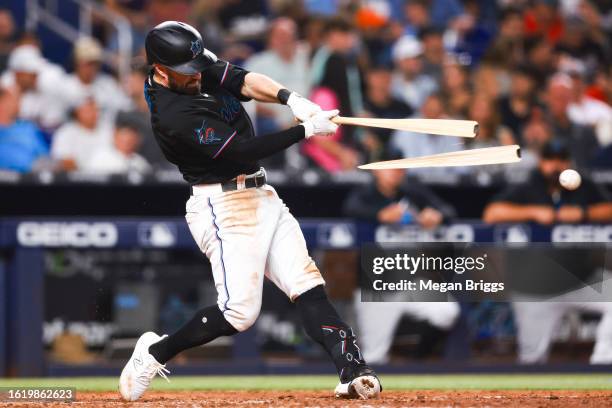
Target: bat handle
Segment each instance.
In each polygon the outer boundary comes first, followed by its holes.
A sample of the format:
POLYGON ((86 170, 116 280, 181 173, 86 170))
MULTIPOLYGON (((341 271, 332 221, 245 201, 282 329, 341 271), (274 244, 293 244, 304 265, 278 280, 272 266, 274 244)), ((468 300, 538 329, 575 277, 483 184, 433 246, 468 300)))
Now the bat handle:
POLYGON ((346 120, 349 118, 343 117, 338 115, 330 119, 333 122, 338 125, 350 124, 350 121, 346 120))

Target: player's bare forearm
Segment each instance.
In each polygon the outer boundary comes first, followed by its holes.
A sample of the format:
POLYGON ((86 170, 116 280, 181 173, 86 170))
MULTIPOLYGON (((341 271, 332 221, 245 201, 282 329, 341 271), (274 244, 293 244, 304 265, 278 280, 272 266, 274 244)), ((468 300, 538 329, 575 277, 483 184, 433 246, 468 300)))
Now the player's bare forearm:
POLYGON ((245 76, 243 85, 241 91, 242 94, 247 97, 261 102, 278 103, 279 101, 277 96, 279 91, 284 88, 282 85, 266 75, 253 72, 250 72, 245 76))
MULTIPOLYGON (((288 106, 297 120, 304 122, 318 113, 322 111, 321 107, 300 95, 285 88, 279 83, 267 76, 259 73, 250 72, 245 75, 241 91, 242 95, 260 102, 279 103, 288 106)), ((335 132, 337 125, 331 131, 331 133, 335 132)), ((339 114, 336 110, 334 115, 339 114)))

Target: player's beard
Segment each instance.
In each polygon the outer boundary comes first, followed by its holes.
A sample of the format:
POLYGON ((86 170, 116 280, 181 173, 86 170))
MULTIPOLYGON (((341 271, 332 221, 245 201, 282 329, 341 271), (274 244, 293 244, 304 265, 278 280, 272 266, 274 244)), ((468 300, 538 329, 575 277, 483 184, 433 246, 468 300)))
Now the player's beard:
POLYGON ((201 83, 201 79, 194 79, 187 82, 183 84, 179 84, 174 78, 170 77, 168 79, 168 84, 170 88, 178 92, 188 94, 193 94, 191 95, 198 94, 200 91, 201 83))

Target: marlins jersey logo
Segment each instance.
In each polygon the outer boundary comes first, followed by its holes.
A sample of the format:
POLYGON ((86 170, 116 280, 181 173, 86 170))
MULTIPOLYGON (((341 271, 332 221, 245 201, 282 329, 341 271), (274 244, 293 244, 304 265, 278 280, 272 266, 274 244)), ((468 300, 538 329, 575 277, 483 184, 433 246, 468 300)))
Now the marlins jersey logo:
POLYGON ((200 128, 194 129, 196 140, 201 144, 206 144, 204 145, 213 144, 221 141, 222 139, 216 136, 215 129, 211 127, 207 127, 206 119, 205 121, 204 119, 200 128))

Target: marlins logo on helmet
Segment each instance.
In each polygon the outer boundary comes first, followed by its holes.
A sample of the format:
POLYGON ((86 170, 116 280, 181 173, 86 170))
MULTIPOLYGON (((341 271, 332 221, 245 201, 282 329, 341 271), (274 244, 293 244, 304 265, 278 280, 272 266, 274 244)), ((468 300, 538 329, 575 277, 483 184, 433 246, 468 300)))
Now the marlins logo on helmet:
POLYGON ((198 40, 196 40, 191 42, 191 51, 193 54, 193 58, 196 58, 202 51, 202 43, 198 40))

